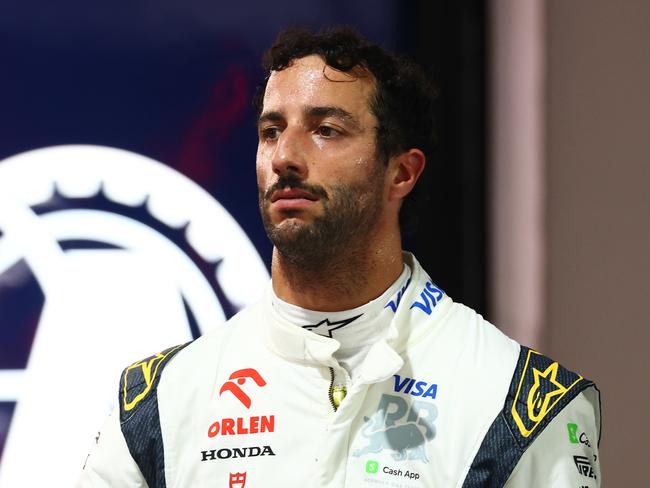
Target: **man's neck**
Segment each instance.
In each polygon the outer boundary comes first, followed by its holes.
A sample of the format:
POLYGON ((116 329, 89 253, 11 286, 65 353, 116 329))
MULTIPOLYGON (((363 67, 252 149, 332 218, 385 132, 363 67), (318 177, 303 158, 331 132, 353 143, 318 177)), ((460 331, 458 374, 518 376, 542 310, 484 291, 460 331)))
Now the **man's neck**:
POLYGON ((375 242, 372 249, 358 250, 337 256, 335 260, 323 260, 306 267, 292 262, 274 248, 272 264, 272 279, 274 291, 278 297, 287 302, 310 310, 321 311, 341 311, 358 307, 380 296, 399 276, 404 268, 400 240, 397 238, 379 245, 375 242))

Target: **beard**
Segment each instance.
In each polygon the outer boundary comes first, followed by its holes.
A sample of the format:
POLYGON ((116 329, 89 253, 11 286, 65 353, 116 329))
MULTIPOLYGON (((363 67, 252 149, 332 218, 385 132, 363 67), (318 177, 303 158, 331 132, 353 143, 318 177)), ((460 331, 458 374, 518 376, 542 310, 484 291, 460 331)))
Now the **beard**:
MULTIPOLYGON (((259 190, 259 202, 263 223, 268 237, 285 260, 303 270, 324 270, 339 259, 345 261, 356 253, 365 251, 367 242, 381 215, 384 167, 378 162, 377 167, 367 179, 357 183, 344 183, 333 185, 328 190, 318 185, 307 184, 294 173, 281 176, 267 191, 259 190), (292 218, 291 212, 284 212, 285 219, 276 225, 272 222, 269 209, 272 192, 285 188, 300 189, 318 196, 323 207, 322 214, 314 218, 311 223, 292 218)), ((299 210, 294 214, 299 216, 299 210)))

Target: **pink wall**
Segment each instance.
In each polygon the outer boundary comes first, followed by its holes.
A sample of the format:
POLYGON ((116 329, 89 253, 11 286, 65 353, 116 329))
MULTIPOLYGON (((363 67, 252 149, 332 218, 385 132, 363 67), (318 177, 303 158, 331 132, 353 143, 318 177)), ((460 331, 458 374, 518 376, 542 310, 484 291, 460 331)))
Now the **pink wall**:
POLYGON ((603 435, 601 447, 605 487, 648 486, 648 473, 650 394, 649 368, 650 316, 645 308, 650 300, 650 80, 650 2, 628 0, 616 2, 609 0, 551 0, 546 3, 547 99, 546 150, 546 257, 546 309, 548 328, 545 334, 546 352, 597 382, 603 395, 603 435))
POLYGON ((520 342, 532 345, 596 382, 603 395, 603 431, 601 455, 604 487, 648 486, 647 460, 650 429, 647 417, 650 412, 650 316, 643 306, 650 301, 650 32, 650 1, 635 0, 499 0, 491 3, 491 84, 490 93, 491 179, 491 304, 495 322, 520 342))
POLYGON ((544 221, 544 132, 545 125, 544 88, 545 39, 543 4, 536 0, 500 0, 492 3, 490 8, 491 62, 489 105, 491 109, 489 118, 490 158, 490 251, 489 296, 492 320, 508 335, 533 348, 541 348, 543 327, 545 322, 544 283, 545 270, 544 221))

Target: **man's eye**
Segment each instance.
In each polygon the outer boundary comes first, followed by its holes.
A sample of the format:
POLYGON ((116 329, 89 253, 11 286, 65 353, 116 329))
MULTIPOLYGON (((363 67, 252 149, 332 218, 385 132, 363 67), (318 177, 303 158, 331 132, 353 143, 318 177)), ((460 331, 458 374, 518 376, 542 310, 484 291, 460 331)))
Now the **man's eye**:
POLYGON ((319 126, 317 130, 318 135, 319 135, 326 138, 331 138, 340 135, 339 131, 329 126, 319 126))
POLYGON ((279 128, 275 127, 268 127, 260 130, 260 134, 262 139, 267 140, 273 140, 277 139, 280 135, 280 131, 279 128))

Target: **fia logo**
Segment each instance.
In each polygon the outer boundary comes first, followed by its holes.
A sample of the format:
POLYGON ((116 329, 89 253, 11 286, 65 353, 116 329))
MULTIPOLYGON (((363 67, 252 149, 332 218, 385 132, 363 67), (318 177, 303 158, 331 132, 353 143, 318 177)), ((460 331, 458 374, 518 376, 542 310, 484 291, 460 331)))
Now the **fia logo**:
POLYGON ((395 384, 394 387, 395 392, 399 393, 403 391, 404 394, 409 394, 413 396, 420 396, 424 398, 429 397, 435 400, 437 393, 437 384, 430 384, 425 381, 419 381, 415 379, 406 377, 401 379, 400 375, 394 375, 395 384))
POLYGON ((425 443, 435 437, 435 429, 434 422, 438 414, 436 406, 429 401, 415 400, 409 405, 402 397, 386 394, 382 394, 376 413, 371 417, 364 417, 365 424, 361 431, 361 435, 367 440, 367 444, 363 447, 354 451, 353 456, 358 457, 372 453, 378 453, 386 449, 394 451, 392 456, 396 461, 411 460, 419 460, 425 463, 429 462, 425 447, 425 443))
POLYGON ((260 387, 266 386, 266 382, 262 377, 254 368, 246 368, 233 372, 230 376, 228 381, 224 383, 219 392, 220 397, 225 391, 229 391, 248 409, 251 405, 251 398, 241 389, 239 385, 243 385, 246 381, 246 378, 250 378, 260 387), (236 380, 236 383, 232 380, 236 380))

